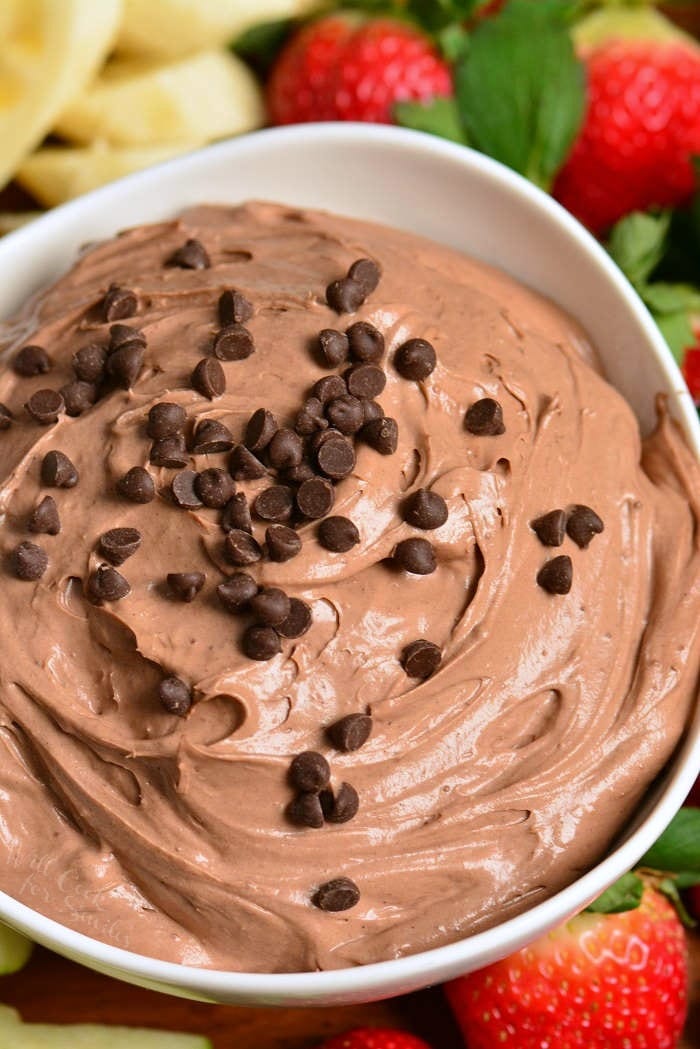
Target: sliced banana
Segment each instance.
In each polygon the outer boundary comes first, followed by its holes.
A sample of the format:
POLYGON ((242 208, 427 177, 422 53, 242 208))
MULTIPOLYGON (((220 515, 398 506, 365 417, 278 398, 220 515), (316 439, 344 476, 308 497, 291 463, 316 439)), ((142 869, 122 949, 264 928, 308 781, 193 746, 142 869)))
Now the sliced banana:
POLYGON ((115 148, 103 143, 96 143, 89 147, 82 148, 60 147, 45 147, 26 158, 16 175, 17 181, 41 203, 49 207, 62 203, 115 179, 196 148, 201 143, 179 143, 137 148, 115 148))
POLYGON ((0 0, 0 123, 0 186, 6 183, 23 157, 34 148, 51 128, 57 116, 91 79, 103 62, 115 39, 121 13, 121 0, 0 0))
POLYGON ((124 15, 117 47, 127 54, 169 56, 191 53, 198 50, 227 44, 252 25, 287 18, 299 17, 324 5, 322 0, 208 0, 125 0, 124 15))
POLYGON ((118 59, 108 64, 98 78, 61 115, 54 130, 69 141, 81 144, 102 138, 116 146, 135 146, 178 142, 207 141, 247 131, 260 126, 264 120, 264 106, 260 87, 252 73, 242 61, 226 50, 202 52, 165 63, 144 59, 118 59))

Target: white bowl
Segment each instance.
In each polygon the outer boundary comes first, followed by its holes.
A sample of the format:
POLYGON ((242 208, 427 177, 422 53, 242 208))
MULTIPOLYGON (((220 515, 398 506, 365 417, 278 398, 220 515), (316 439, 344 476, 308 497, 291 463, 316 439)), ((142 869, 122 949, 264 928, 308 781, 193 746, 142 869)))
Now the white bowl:
MULTIPOLYGON (((597 242, 553 200, 511 171, 477 153, 429 136, 392 128, 330 123, 268 131, 226 142, 122 180, 56 210, 0 242, 0 316, 10 315, 27 295, 69 268, 80 246, 131 225, 169 218, 191 203, 268 199, 293 205, 319 207, 408 229, 493 263, 556 301, 582 323, 596 344, 611 382, 626 396, 646 431, 654 424, 654 394, 663 390, 694 451, 700 455, 700 428, 694 406, 669 351, 640 300, 597 242)), ((700 709, 662 780, 654 788, 634 825, 604 860, 560 893, 507 922, 453 944, 395 960, 337 971, 266 975, 206 970, 155 960, 102 943, 70 930, 0 892, 0 919, 60 953, 110 975, 174 994, 234 1004, 297 1005, 350 1004, 408 992, 480 967, 514 951, 580 910, 636 862, 672 819, 700 769, 700 709)))

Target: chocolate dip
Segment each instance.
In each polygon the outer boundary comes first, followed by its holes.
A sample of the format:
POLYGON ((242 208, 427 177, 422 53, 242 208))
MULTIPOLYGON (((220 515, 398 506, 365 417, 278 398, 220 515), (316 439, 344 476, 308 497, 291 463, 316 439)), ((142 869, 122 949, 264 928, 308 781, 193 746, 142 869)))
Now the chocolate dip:
POLYGON ((676 747, 695 701, 699 649, 698 465, 662 408, 657 432, 643 442, 629 405, 602 378, 584 333, 558 308, 501 273, 413 235, 315 212, 253 204, 193 209, 175 221, 134 229, 85 252, 71 271, 4 326, 0 424, 0 842, 0 889, 75 930, 146 955, 202 966, 264 973, 327 969, 393 958, 453 941, 513 916, 572 882, 604 854, 676 747))

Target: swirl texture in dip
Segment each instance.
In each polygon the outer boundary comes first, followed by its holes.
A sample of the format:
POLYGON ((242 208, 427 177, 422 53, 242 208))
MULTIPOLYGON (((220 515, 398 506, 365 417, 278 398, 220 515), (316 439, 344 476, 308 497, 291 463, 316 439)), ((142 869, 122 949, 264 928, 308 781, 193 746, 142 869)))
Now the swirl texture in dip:
MULTIPOLYGON (((67 275, 36 297, 4 331, 0 400, 15 417, 0 434, 0 500, 3 579, 0 591, 0 887, 41 912, 89 935, 162 959, 247 971, 297 971, 373 962, 444 944, 510 917, 570 883, 602 855, 670 756, 687 722, 697 687, 700 600, 697 523, 698 467, 674 425, 663 414, 657 432, 643 443, 629 405, 602 379, 584 335, 557 307, 493 269, 409 234, 315 212, 254 204, 193 209, 176 221, 134 229, 86 252, 67 275), (349 366, 323 367, 316 349, 319 331, 368 321, 384 335, 386 386, 376 400, 398 426, 397 450, 388 455, 358 438, 354 469, 335 483, 333 514, 353 521, 360 541, 342 553, 321 546, 318 521, 295 520, 302 550, 285 562, 261 558, 246 568, 260 586, 278 588, 311 607, 312 626, 268 659, 250 659, 241 648, 251 615, 233 616, 217 598, 216 587, 238 569, 226 559, 220 509, 175 506, 170 487, 177 470, 149 462, 148 410, 163 401, 183 407, 190 446, 195 423, 221 421, 239 443, 256 408, 271 410, 280 426, 291 427, 314 382, 349 366), (23 408, 35 392, 74 382, 73 355, 90 344, 107 347, 114 316, 146 337, 131 386, 103 385, 94 407, 43 426, 23 408), (304 751, 320 752, 330 764, 332 788, 350 783, 360 804, 353 818, 315 828, 290 822, 290 762, 304 751), (244 323, 255 344, 249 357, 221 362, 227 390, 211 399, 192 387, 193 368, 212 355, 221 293, 239 289, 255 310, 244 323), (129 594, 97 604, 91 576, 105 560, 99 538, 113 528, 137 529, 141 545, 116 570, 128 582, 129 594), (550 511, 584 504, 604 525, 583 548, 566 534, 557 548, 544 546, 531 523, 550 511), (326 304, 326 287, 362 257, 381 266, 380 283, 353 312, 339 314, 326 304), (415 337, 431 342, 438 364, 424 380, 405 379, 395 366, 396 349, 415 337), (420 488, 441 496, 449 512, 444 525, 425 531, 405 520, 407 500, 420 488), (340 751, 326 731, 346 715, 370 714, 372 734, 356 751, 340 751), (419 538, 431 543, 438 567, 428 574, 407 573, 392 558, 399 542, 419 538), (423 638, 439 648, 441 664, 425 681, 407 674, 401 659, 406 646, 423 638), (353 907, 331 912, 318 907, 318 887, 335 878, 350 878, 361 894, 353 907), (477 435, 464 425, 467 409, 487 397, 501 406, 504 432, 477 435), (73 487, 47 487, 41 464, 51 450, 64 452, 80 475, 73 487), (121 495, 117 482, 135 465, 145 468, 155 482, 156 498, 140 504, 121 495), (51 360, 47 373, 19 376, 10 363, 26 344, 42 346, 51 360), (32 541, 49 559, 39 579, 18 578, 17 546, 32 541), (537 576, 553 557, 570 558, 569 592, 549 593, 537 576), (162 680, 174 675, 194 700, 183 716, 168 711, 159 697, 162 680), (56 500, 59 534, 29 533, 28 521, 46 495, 56 500), (206 577, 189 602, 177 599, 166 577, 196 571, 206 577), (136 302, 105 317, 105 295, 112 283, 134 292, 136 302), (205 248, 176 265, 171 258, 190 238, 205 248)), ((289 480, 272 469, 263 478, 235 481, 249 506, 263 489, 289 480)), ((230 452, 188 453, 185 469, 227 468, 230 452)), ((253 515, 253 532, 262 545, 267 525, 253 515)))

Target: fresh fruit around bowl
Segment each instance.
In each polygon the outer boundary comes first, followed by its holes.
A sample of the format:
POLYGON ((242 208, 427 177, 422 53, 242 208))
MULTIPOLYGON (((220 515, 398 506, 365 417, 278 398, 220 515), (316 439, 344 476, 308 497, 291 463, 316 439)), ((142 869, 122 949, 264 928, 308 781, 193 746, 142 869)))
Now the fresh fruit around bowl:
POLYGON ((62 110, 85 86, 100 67, 113 43, 119 23, 120 0, 65 0, 60 4, 47 0, 4 0, 0 10, 0 79, 3 85, 0 100, 0 140, 3 146, 0 161, 0 186, 11 176, 24 156, 35 147, 50 130, 62 110))
POLYGON ((653 888, 646 886, 640 907, 617 914, 583 913, 542 939, 504 960, 447 984, 446 993, 469 1049, 490 1049, 503 1044, 523 1049, 542 1049, 543 1045, 566 1049, 576 1046, 599 1049, 672 1049, 681 1035, 687 1011, 687 947, 682 926, 671 903, 653 888))
POLYGON ((294 36, 281 53, 273 69, 267 88, 268 109, 273 123, 282 124, 319 120, 351 120, 380 123, 392 123, 394 104, 404 101, 425 101, 452 95, 452 78, 450 69, 426 34, 410 25, 388 18, 363 19, 351 14, 335 14, 311 23, 294 36))
POLYGON ((580 50, 586 62, 588 103, 584 125, 568 160, 554 184, 554 196, 592 230, 603 233, 624 214, 657 206, 676 206, 689 200, 696 185, 691 157, 700 152, 700 48, 694 40, 678 31, 657 14, 632 8, 599 12, 586 30, 585 24, 577 34, 580 50))
POLYGON ((0 923, 0 975, 10 974, 23 968, 29 959, 33 948, 32 942, 14 930, 0 923))
POLYGON ((370 1028, 366 1027, 353 1029, 324 1041, 317 1049, 431 1049, 425 1041, 407 1032, 386 1028, 370 1028))

